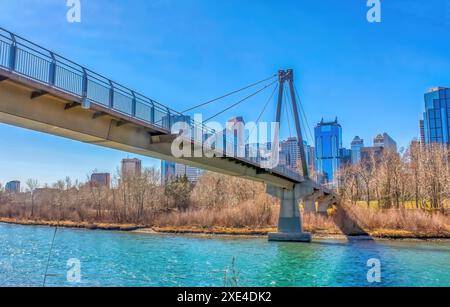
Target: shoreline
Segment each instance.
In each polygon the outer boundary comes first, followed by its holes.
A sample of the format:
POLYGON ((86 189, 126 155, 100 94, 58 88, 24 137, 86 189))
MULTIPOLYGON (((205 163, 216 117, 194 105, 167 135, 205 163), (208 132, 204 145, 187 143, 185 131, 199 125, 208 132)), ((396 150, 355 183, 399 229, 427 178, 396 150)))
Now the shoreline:
MULTIPOLYGON (((271 232, 276 232, 276 227, 254 228, 237 228, 215 227, 208 228, 196 227, 150 227, 145 225, 131 224, 107 223, 92 223, 84 222, 62 221, 26 220, 22 219, 4 218, 0 217, 0 223, 27 226, 33 226, 56 227, 78 229, 129 232, 141 234, 161 234, 184 235, 207 236, 253 237, 262 237, 266 236, 271 232)), ((334 231, 307 229, 310 227, 306 227, 306 231, 310 231, 315 239, 358 240, 418 240, 422 241, 435 240, 450 240, 450 233, 442 233, 438 234, 432 233, 423 233, 415 234, 411 232, 402 230, 380 229, 368 232, 368 235, 348 236, 334 231)))

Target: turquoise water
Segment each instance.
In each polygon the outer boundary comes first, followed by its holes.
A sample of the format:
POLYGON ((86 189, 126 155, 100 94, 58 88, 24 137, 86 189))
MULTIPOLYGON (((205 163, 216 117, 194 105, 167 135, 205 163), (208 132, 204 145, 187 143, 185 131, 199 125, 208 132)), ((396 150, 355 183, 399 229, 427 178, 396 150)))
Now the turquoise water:
MULTIPOLYGON (((264 238, 205 238, 193 237, 66 229, 58 229, 52 254, 50 258, 46 286, 224 286, 225 269, 232 267, 232 259, 235 258, 235 269, 238 273, 238 286, 450 286, 450 242, 412 242, 338 241, 330 240, 318 241, 311 244, 270 243, 264 238), (381 283, 371 284, 367 282, 367 260, 377 258, 381 263, 381 283), (67 261, 72 258, 79 259, 81 264, 81 283, 71 283, 67 281, 67 261)), ((54 228, 0 224, 0 286, 42 286, 51 242, 54 232, 54 228)))

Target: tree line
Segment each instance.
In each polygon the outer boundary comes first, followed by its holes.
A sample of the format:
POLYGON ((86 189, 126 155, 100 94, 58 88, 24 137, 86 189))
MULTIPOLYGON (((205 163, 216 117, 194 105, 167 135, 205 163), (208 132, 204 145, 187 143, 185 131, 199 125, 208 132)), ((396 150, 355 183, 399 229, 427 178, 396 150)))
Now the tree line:
POLYGON ((355 165, 345 165, 338 174, 339 187, 338 192, 342 199, 355 204, 363 200, 368 206, 375 203, 380 209, 401 208, 432 209, 443 209, 449 206, 450 192, 450 152, 448 146, 439 144, 423 145, 414 140, 407 149, 399 153, 385 148, 379 156, 373 153, 355 165))

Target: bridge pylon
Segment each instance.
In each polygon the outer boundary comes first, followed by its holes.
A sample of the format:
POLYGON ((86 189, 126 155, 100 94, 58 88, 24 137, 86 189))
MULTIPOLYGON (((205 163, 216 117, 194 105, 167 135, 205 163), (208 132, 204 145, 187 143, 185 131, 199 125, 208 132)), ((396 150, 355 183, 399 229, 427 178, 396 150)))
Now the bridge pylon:
POLYGON ((312 181, 308 180, 295 186, 294 189, 290 190, 268 185, 266 192, 280 200, 280 211, 278 227, 278 231, 275 233, 269 233, 269 241, 303 242, 311 242, 312 238, 311 233, 304 232, 301 213, 299 207, 300 202, 310 195, 314 194, 314 186, 312 181))
POLYGON ((299 207, 300 201, 305 201, 310 196, 314 194, 314 183, 309 178, 309 173, 307 165, 305 148, 304 148, 302 131, 294 84, 294 71, 291 69, 287 70, 280 70, 278 74, 279 82, 278 102, 277 107, 276 122, 280 124, 281 117, 285 82, 287 83, 290 92, 292 112, 293 112, 301 159, 302 174, 305 181, 294 185, 293 189, 287 189, 267 185, 267 192, 280 200, 280 211, 278 227, 278 232, 269 234, 269 241, 307 242, 311 242, 311 234, 303 231, 302 218, 299 207))

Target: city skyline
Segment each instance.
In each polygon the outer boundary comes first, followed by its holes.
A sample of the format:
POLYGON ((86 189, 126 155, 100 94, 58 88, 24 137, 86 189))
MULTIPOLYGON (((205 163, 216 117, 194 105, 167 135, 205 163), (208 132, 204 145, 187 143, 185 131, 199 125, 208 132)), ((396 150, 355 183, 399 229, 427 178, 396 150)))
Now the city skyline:
MULTIPOLYGON (((387 131, 403 148, 414 137, 419 137, 418 122, 423 112, 423 93, 432 86, 448 86, 450 62, 445 57, 450 44, 440 38, 449 28, 449 23, 435 23, 434 9, 446 2, 432 1, 423 5, 420 12, 413 12, 405 2, 383 3, 383 23, 370 25, 365 19, 366 8, 364 4, 337 4, 332 1, 311 4, 304 2, 289 11, 287 19, 283 10, 291 4, 261 3, 253 1, 240 5, 239 17, 249 13, 254 25, 243 25, 219 14, 232 8, 232 3, 211 4, 199 1, 172 6, 168 4, 138 1, 130 5, 100 1, 83 4, 83 22, 78 25, 70 25, 65 20, 65 6, 53 1, 46 1, 37 6, 34 2, 24 0, 0 4, 3 26, 29 38, 163 102, 174 102, 180 110, 258 78, 275 72, 279 67, 291 67, 296 70, 301 98, 311 124, 324 117, 327 121, 337 116, 345 129, 342 142, 348 148, 355 134, 368 141, 381 131, 387 131), (267 35, 260 27, 267 17, 272 17, 274 26, 267 35), (124 21, 130 18, 142 21, 131 26, 124 21), (68 35, 62 37, 51 30, 57 28, 68 35), (285 41, 285 37, 299 37, 298 41, 285 41), (233 41, 236 48, 229 49, 227 41, 233 41), (223 38, 219 41, 214 39, 218 34, 223 38), (151 18, 155 14, 166 18, 151 18), (17 18, 27 21, 18 24, 17 18), (168 25, 169 19, 178 21, 168 25), (111 46, 110 50, 106 52, 104 46, 111 46), (140 18, 145 12, 149 18, 140 18), (242 33, 237 33, 236 29, 243 29, 242 33), (122 58, 130 59, 124 64, 122 58), (283 46, 282 51, 275 46, 283 46), (184 24, 192 25, 185 29, 184 24)), ((66 176, 84 180, 92 170, 115 173, 118 162, 127 155, 141 159, 146 167, 157 167, 160 161, 152 159, 84 144, 0 124, 0 170, 0 183, 18 179, 23 182, 28 178, 35 178, 43 182, 53 182, 66 176)), ((250 103, 241 115, 250 120, 254 118, 254 108, 250 103)), ((263 118, 268 122, 274 118, 263 118)))

